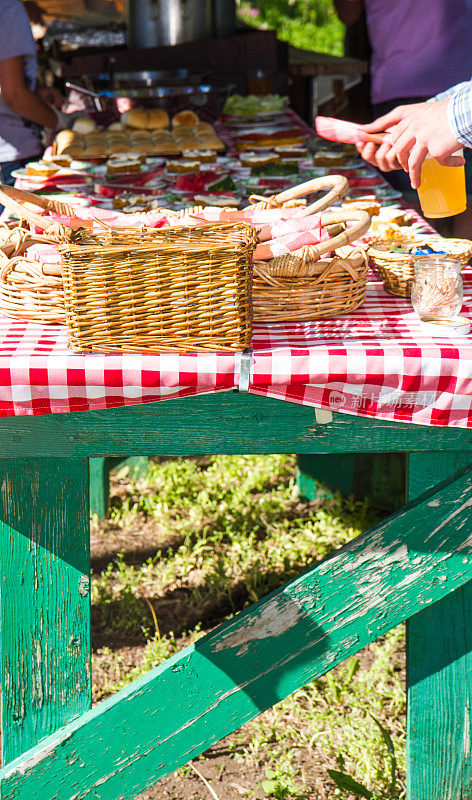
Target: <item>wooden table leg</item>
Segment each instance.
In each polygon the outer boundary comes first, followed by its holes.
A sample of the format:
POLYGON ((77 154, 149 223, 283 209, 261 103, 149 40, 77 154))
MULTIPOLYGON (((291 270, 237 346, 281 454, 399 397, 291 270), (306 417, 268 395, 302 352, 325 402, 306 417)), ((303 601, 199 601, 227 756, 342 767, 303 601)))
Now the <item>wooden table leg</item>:
MULTIPOLYGON (((407 688, 408 694, 407 750, 408 765, 407 776, 407 800, 472 800, 472 735, 471 716, 472 682, 472 581, 409 619, 407 626, 408 668, 407 688)), ((427 489, 472 462, 470 454, 452 453, 423 454, 418 453, 409 455, 409 498, 413 499, 427 489)), ((470 534, 472 534, 472 508, 470 515, 470 534)), ((457 509, 463 505, 458 497, 457 509)))
POLYGON ((89 459, 90 479, 90 510, 92 514, 96 514, 99 520, 103 519, 107 516, 109 509, 109 475, 111 469, 127 465, 129 468, 131 477, 135 479, 147 477, 148 471, 148 458, 143 456, 128 457, 130 458, 110 457, 97 457, 89 459))
POLYGON ((1 647, 1 686, 2 764, 7 764, 43 738, 81 714, 91 706, 90 629, 90 582, 88 460, 43 458, 18 460, 0 459, 1 647))
POLYGON ((405 490, 405 455, 401 453, 344 453, 338 454, 297 455, 298 465, 297 480, 302 498, 309 500, 316 499, 326 493, 320 492, 319 480, 332 489, 340 491, 343 496, 355 495, 359 499, 369 498, 379 508, 387 512, 392 512, 404 504, 405 490))

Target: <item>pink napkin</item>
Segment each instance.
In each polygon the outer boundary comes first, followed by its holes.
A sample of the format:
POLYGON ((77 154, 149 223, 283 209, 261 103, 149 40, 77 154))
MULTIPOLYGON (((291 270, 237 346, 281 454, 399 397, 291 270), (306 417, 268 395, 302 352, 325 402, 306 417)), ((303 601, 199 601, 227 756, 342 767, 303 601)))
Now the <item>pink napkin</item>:
POLYGON ((269 260, 275 257, 288 254, 303 247, 316 245, 329 238, 329 233, 324 229, 318 226, 312 230, 308 230, 286 234, 258 244, 252 257, 256 260, 269 260))
POLYGON ((361 126, 355 123, 328 117, 317 116, 315 122, 316 131, 318 135, 331 141, 356 144, 358 142, 364 142, 368 140, 366 135, 361 126))
POLYGON ((52 264, 60 264, 61 258, 56 245, 44 243, 36 243, 27 248, 26 255, 29 259, 43 263, 52 264))

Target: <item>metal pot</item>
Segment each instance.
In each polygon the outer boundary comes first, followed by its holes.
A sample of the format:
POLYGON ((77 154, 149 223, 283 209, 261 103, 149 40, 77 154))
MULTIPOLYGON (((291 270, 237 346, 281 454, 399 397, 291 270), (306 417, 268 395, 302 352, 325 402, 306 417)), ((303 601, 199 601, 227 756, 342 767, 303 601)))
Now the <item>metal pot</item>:
POLYGON ((128 0, 127 7, 128 42, 129 48, 142 48, 158 46, 173 45, 211 37, 214 35, 214 28, 212 0, 128 0))

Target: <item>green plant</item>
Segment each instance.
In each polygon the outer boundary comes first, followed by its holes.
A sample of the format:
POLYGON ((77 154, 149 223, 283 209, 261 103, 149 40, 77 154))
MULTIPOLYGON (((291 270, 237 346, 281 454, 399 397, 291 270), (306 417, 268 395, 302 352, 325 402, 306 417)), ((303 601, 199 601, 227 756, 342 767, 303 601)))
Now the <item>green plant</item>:
POLYGON ((300 794, 294 783, 291 774, 285 770, 278 769, 266 768, 265 771, 266 780, 263 780, 260 785, 267 795, 275 800, 305 800, 307 794, 300 794))
POLYGON ((249 25, 260 28, 269 28, 275 30, 279 38, 297 47, 338 55, 343 54, 344 27, 337 16, 331 0, 251 0, 240 0, 238 8, 240 18, 249 25))

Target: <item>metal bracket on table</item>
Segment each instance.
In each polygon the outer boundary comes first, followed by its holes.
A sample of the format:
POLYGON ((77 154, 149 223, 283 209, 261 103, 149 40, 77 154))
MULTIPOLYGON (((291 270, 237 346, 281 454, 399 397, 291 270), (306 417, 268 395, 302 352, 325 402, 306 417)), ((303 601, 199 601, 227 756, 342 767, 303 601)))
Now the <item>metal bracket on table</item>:
POLYGON ((247 348, 241 353, 240 364, 240 373, 238 391, 247 393, 249 390, 250 374, 252 363, 252 356, 253 352, 252 348, 247 348))
POLYGON ((332 422, 333 416, 332 411, 315 407, 315 413, 316 423, 321 425, 326 424, 332 422))

